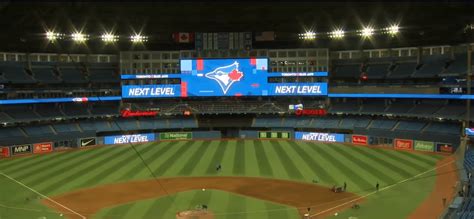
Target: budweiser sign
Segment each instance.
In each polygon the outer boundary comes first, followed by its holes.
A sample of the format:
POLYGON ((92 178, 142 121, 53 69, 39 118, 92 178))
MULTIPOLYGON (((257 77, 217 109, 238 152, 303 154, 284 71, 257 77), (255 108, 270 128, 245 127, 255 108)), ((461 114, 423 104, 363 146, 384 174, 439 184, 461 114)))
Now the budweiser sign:
POLYGON ((413 149, 413 140, 401 139, 395 139, 394 142, 394 146, 396 149, 411 150, 413 149))
POLYGON ((352 135, 352 142, 353 144, 362 145, 367 145, 368 143, 368 137, 364 135, 352 135))
POLYGON ((299 116, 323 116, 327 114, 327 111, 324 109, 297 109, 295 112, 296 115, 299 116))
POLYGON ((139 117, 152 116, 156 116, 158 115, 158 111, 138 111, 126 110, 122 110, 121 112, 121 116, 124 117, 139 117))

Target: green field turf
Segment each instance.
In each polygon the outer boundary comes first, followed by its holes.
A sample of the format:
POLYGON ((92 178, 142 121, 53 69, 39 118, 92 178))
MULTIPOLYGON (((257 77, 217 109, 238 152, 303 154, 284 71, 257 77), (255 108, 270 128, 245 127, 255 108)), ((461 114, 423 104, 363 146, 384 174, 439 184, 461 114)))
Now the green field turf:
MULTIPOLYGON (((135 146, 155 174, 160 177, 185 176, 250 176, 287 179, 298 181, 311 182, 316 178, 320 185, 331 186, 335 184, 341 185, 347 181, 347 190, 362 195, 373 191, 376 182, 380 183, 381 188, 411 177, 431 169, 442 156, 436 155, 416 154, 408 152, 349 146, 338 144, 329 144, 305 142, 244 140, 216 141, 179 141, 142 144, 135 146), (216 164, 222 164, 222 171, 218 174, 215 170, 216 164)), ((95 149, 26 157, 6 160, 0 160, 0 171, 49 196, 81 188, 110 183, 150 178, 150 174, 130 146, 108 146, 95 149)), ((372 216, 367 218, 405 218, 431 191, 435 178, 432 172, 422 176, 417 180, 411 180, 370 197, 357 212, 349 211, 343 215, 366 214, 372 216)), ((14 192, 20 188, 14 183, 1 183, 0 204, 8 206, 19 205, 23 208, 45 210, 36 200, 20 204, 26 195, 14 192)), ((130 218, 129 209, 139 215, 145 215, 149 211, 154 211, 156 200, 149 200, 105 210, 101 214, 117 212, 125 216, 113 218, 130 218)), ((254 205, 249 204, 250 198, 234 208, 226 206, 221 209, 212 209, 218 212, 264 210, 274 207, 264 202, 254 205), (255 209, 263 205, 262 209, 255 209)), ((279 216, 269 210, 266 216, 256 217, 250 214, 241 214, 238 218, 261 218, 284 219, 292 216, 279 216)), ((0 218, 26 218, 16 216, 18 212, 0 206, 0 218)), ((245 200, 222 192, 212 191, 212 197, 226 196, 230 200, 245 200)), ((34 211, 25 211, 21 214, 29 214, 33 219, 42 214, 34 211)), ((1 182, 10 181, 0 175, 1 182)), ((176 195, 180 197, 192 194, 184 193, 176 195)))

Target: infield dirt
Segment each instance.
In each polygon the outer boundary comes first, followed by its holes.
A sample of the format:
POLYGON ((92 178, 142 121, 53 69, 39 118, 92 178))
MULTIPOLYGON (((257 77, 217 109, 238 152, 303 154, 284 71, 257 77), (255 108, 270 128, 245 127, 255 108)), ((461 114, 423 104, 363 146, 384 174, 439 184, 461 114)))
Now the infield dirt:
MULTIPOLYGON (((343 204, 360 196, 347 192, 335 193, 328 188, 314 184, 263 178, 241 177, 181 177, 177 178, 166 178, 155 180, 135 181, 123 183, 103 185, 101 186, 74 191, 50 198, 87 217, 94 215, 102 209, 105 208, 147 199, 158 198, 184 191, 207 189, 220 190, 291 206, 297 208, 301 215, 307 212, 307 208, 311 207, 311 213, 322 211, 343 204)), ((63 213, 72 219, 81 218, 67 210, 44 199, 45 204, 63 213)), ((352 206, 348 204, 333 210, 338 211, 352 206)), ((333 211, 326 213, 332 215, 333 211)), ((364 200, 359 200, 358 203, 362 202, 364 200)))

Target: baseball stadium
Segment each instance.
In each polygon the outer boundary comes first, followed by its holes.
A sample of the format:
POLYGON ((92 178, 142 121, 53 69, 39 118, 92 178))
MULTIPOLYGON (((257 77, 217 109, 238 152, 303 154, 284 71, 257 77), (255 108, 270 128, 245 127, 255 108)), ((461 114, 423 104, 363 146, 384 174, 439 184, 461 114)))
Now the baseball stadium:
POLYGON ((333 219, 474 219, 474 191, 471 191, 474 154, 470 139, 474 136, 472 100, 472 76, 474 40, 474 4, 470 2, 420 3, 413 2, 381 3, 321 2, 156 2, 108 2, 22 3, 0 1, 0 22, 2 26, 0 50, 0 219, 333 219))

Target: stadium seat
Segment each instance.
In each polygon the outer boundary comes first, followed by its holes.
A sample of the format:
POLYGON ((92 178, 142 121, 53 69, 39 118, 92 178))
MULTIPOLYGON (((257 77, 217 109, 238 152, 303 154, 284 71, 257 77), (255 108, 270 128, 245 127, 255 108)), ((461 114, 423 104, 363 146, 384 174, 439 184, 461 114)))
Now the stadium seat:
POLYGON ((31 76, 26 73, 26 70, 24 65, 17 63, 1 63, 0 66, 0 72, 1 74, 4 78, 6 83, 11 82, 9 83, 18 84, 29 84, 36 83, 36 82, 31 76))
POLYGON ((45 64, 43 65, 38 65, 32 66, 32 69, 31 69, 36 80, 38 80, 38 82, 46 84, 54 84, 61 83, 61 79, 56 76, 58 75, 55 74, 53 66, 45 64))
POLYGON ((389 79, 401 79, 410 78, 415 71, 418 64, 413 62, 401 62, 397 64, 393 71, 388 74, 387 77, 389 79))

